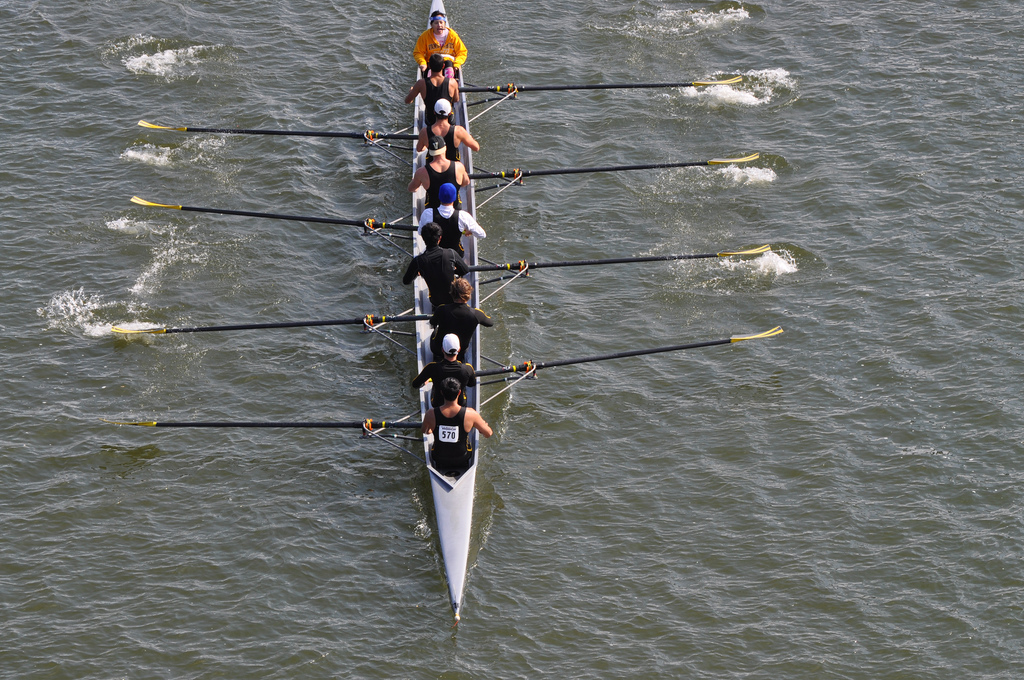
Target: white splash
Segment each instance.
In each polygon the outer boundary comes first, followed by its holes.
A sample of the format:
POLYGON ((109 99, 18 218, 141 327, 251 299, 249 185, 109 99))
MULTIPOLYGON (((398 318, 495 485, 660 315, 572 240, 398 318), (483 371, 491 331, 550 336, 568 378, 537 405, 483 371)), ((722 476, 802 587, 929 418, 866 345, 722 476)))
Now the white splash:
POLYGON ((730 270, 745 270, 756 274, 775 277, 779 275, 795 273, 798 269, 795 259, 788 251, 769 251, 754 259, 737 259, 725 258, 720 261, 723 267, 730 270))
POLYGON ((140 296, 153 293, 156 289, 162 274, 170 266, 181 263, 191 263, 204 264, 208 258, 205 253, 194 251, 189 247, 195 244, 186 244, 182 246, 172 243, 162 250, 157 251, 153 260, 149 267, 140 274, 135 283, 129 290, 135 295, 140 296))
MULTIPOLYGON (((787 70, 780 68, 761 70, 752 70, 745 73, 743 81, 734 85, 719 85, 707 87, 689 88, 682 90, 683 96, 713 105, 756 106, 767 104, 780 95, 795 89, 796 83, 787 70)), ((729 74, 717 74, 708 80, 726 77, 729 74)))
POLYGON ((96 318, 96 312, 116 306, 118 303, 106 302, 99 295, 87 295, 82 288, 53 295, 46 307, 37 308, 37 314, 48 320, 48 328, 56 330, 70 331, 77 328, 82 330, 86 336, 97 337, 110 333, 111 324, 99 322, 96 318))
POLYGON ((173 161, 173 149, 165 147, 160 147, 150 144, 142 144, 125 149, 120 156, 121 159, 132 162, 141 162, 149 165, 162 166, 169 166, 173 161))
POLYGON ((694 11, 690 13, 690 19, 693 25, 699 28, 715 29, 720 28, 726 25, 746 20, 750 18, 749 12, 742 8, 730 8, 717 12, 707 12, 703 10, 694 11))
POLYGON ((776 69, 752 70, 744 74, 748 80, 772 88, 785 88, 791 90, 795 88, 796 83, 789 72, 782 68, 774 68, 776 69))
POLYGON ((767 184, 773 182, 778 178, 776 174, 771 168, 749 167, 745 167, 734 165, 728 165, 718 169, 717 172, 737 184, 767 184))
POLYGON ((204 46, 191 46, 183 48, 163 50, 154 54, 145 54, 137 56, 124 58, 123 63, 131 72, 138 74, 149 74, 167 78, 188 76, 196 72, 202 60, 203 52, 211 48, 204 46))
POLYGON ((683 88, 683 96, 716 105, 749 106, 756 106, 766 103, 768 99, 761 99, 753 92, 728 85, 715 85, 715 86, 696 88, 683 88))
POLYGON ((105 223, 106 227, 111 230, 131 235, 150 234, 162 234, 163 230, 146 221, 140 221, 125 217, 110 220, 105 223))

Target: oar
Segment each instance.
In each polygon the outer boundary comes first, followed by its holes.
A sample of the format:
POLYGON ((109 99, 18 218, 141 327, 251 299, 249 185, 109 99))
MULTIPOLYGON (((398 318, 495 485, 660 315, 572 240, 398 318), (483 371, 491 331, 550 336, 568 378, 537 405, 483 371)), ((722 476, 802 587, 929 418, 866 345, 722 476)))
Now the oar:
POLYGON ((336 224, 354 226, 363 226, 371 229, 386 228, 402 231, 416 231, 415 227, 390 223, 369 218, 363 221, 347 219, 289 215, 261 212, 221 209, 165 204, 148 201, 137 196, 132 196, 131 202, 142 206, 174 209, 184 211, 276 219, 329 224, 336 224))
POLYGON ((734 84, 742 81, 742 76, 736 76, 725 80, 717 81, 701 81, 670 83, 633 83, 611 84, 586 84, 535 86, 526 86, 509 83, 505 85, 460 87, 460 92, 487 92, 504 93, 538 91, 595 90, 606 89, 645 89, 708 86, 734 84))
POLYGON ((208 326, 173 328, 159 327, 140 329, 129 329, 116 326, 111 327, 112 332, 123 334, 138 334, 143 333, 154 334, 188 333, 264 329, 350 325, 363 325, 372 326, 378 323, 387 323, 410 322, 429 319, 432 315, 400 315, 396 316, 382 315, 378 316, 370 314, 360 318, 333 320, 320 320, 293 322, 282 322, 230 325, 208 326))
POLYGON ((780 325, 770 330, 758 334, 745 336, 735 336, 725 339, 695 343, 629 351, 603 355, 545 362, 539 362, 527 361, 523 363, 494 369, 489 369, 475 372, 477 376, 497 375, 502 373, 527 372, 546 368, 622 358, 643 355, 699 348, 734 343, 746 340, 768 338, 781 334, 783 330, 780 325))
POLYGON ((155 427, 202 428, 311 428, 334 429, 366 429, 370 431, 375 429, 395 428, 418 429, 422 427, 422 422, 388 421, 374 421, 370 419, 362 421, 332 422, 313 422, 235 421, 116 421, 100 418, 104 422, 118 425, 155 427))
POLYGON ((670 168, 717 165, 748 162, 758 158, 760 153, 754 153, 741 158, 723 159, 670 163, 610 166, 583 168, 568 168, 534 171, 515 169, 507 171, 491 172, 481 172, 469 174, 469 179, 504 178, 514 180, 530 176, 538 176, 572 174, 642 170, 647 169, 670 168))
POLYGON ((545 262, 536 262, 532 263, 524 261, 513 263, 475 265, 469 267, 469 271, 519 271, 533 269, 629 263, 637 263, 661 261, 714 258, 734 256, 763 254, 772 250, 769 244, 746 250, 712 253, 633 257, 545 262))
POLYGON ((368 140, 381 139, 405 139, 412 140, 417 139, 418 135, 397 133, 385 133, 368 130, 364 132, 344 132, 258 129, 214 128, 157 125, 140 119, 138 125, 150 129, 190 132, 288 136, 321 137, 364 139, 368 140))

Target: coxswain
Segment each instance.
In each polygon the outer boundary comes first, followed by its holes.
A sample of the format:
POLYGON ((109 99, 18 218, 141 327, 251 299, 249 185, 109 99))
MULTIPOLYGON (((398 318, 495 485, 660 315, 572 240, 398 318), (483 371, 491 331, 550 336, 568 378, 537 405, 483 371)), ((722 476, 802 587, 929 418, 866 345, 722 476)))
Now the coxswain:
POLYGON ((434 356, 434 361, 440 361, 444 359, 443 338, 450 333, 459 337, 460 349, 456 359, 464 363, 466 349, 479 324, 488 328, 494 325, 493 320, 480 309, 470 307, 468 303, 472 296, 473 288, 469 281, 464 278, 456 278, 451 285, 451 296, 455 302, 435 308, 429 322, 434 329, 430 342, 430 348, 434 356))
POLYGON ((436 120, 435 104, 439 101, 446 101, 452 104, 460 100, 458 83, 455 79, 446 77, 442 72, 443 58, 439 55, 433 55, 430 59, 430 68, 429 75, 417 80, 415 84, 411 87, 405 99, 406 104, 412 104, 418 95, 423 99, 425 108, 424 116, 426 125, 432 125, 436 120))
MULTIPOLYGON (((462 162, 449 160, 445 155, 446 147, 444 139, 435 135, 428 142, 427 151, 429 158, 424 166, 416 171, 408 187, 410 192, 414 192, 422 186, 426 191, 425 208, 436 208, 441 205, 438 194, 441 186, 446 183, 450 183, 457 188, 468 185, 471 180, 462 162)), ((461 207, 461 202, 456 195, 456 207, 461 207)))
POLYGON ((450 292, 451 284, 457 276, 463 276, 469 271, 467 265, 460 255, 452 249, 439 247, 443 229, 437 223, 427 222, 420 230, 420 234, 426 246, 426 250, 418 256, 414 257, 403 277, 403 283, 407 285, 413 282, 417 275, 422 276, 428 288, 430 302, 435 307, 453 302, 450 292))
POLYGON ((428 30, 420 35, 414 49, 414 57, 421 70, 427 68, 429 59, 433 54, 446 55, 451 59, 453 68, 458 69, 466 62, 468 54, 467 49, 456 32, 448 27, 445 13, 436 10, 430 16, 428 30))
POLYGON ((415 150, 422 151, 427 148, 429 137, 434 135, 442 137, 445 141, 446 147, 446 157, 453 161, 460 161, 459 147, 464 144, 473 151, 480 151, 480 145, 463 126, 455 124, 451 103, 443 99, 437 101, 434 107, 437 118, 433 125, 421 129, 415 150))
POLYGON ((431 392, 431 405, 435 407, 442 405, 444 401, 439 387, 445 378, 454 378, 459 381, 461 391, 460 404, 466 405, 466 388, 475 386, 477 382, 475 371, 471 364, 459 362, 457 357, 461 347, 457 334, 447 334, 443 340, 444 360, 439 362, 435 361, 427 364, 417 377, 412 381, 412 388, 420 389, 428 380, 433 382, 433 388, 431 392))
POLYGON ((486 233, 470 212, 454 207, 458 192, 454 185, 446 183, 441 186, 438 192, 438 198, 440 205, 436 208, 427 208, 421 214, 419 223, 424 224, 433 222, 439 225, 442 231, 441 239, 439 244, 441 248, 450 248, 461 256, 465 254, 462 239, 463 234, 480 239, 486 238, 486 233))
POLYGON ((445 378, 440 386, 444 401, 443 405, 431 409, 425 414, 421 428, 424 435, 435 431, 434 442, 430 454, 430 463, 438 471, 447 476, 458 477, 470 468, 473 457, 473 449, 469 434, 474 428, 485 437, 490 437, 493 433, 491 428, 475 409, 459 404, 458 400, 461 392, 458 380, 454 378, 445 378))

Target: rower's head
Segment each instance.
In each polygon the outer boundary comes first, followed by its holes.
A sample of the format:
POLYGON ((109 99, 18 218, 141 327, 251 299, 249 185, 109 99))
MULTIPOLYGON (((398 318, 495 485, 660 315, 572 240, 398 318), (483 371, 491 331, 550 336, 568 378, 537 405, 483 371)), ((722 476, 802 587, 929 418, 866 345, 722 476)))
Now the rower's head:
POLYGON ((440 11, 434 11, 430 17, 430 28, 436 33, 443 32, 446 28, 446 17, 444 13, 440 11))
POLYGON ((444 57, 439 53, 435 53, 430 56, 428 60, 428 68, 431 75, 440 74, 444 66, 444 57))
POLYGON ((448 377, 441 381, 441 393, 447 403, 455 402, 458 398, 461 391, 461 385, 457 379, 453 377, 448 377))
POLYGON ((438 245, 442 236, 442 230, 441 226, 434 222, 429 222, 421 228, 421 236, 424 242, 428 247, 438 245))
POLYGON ((443 339, 442 347, 446 361, 455 361, 461 349, 461 344, 459 338, 456 334, 446 334, 443 339))
POLYGON ((445 140, 441 137, 433 134, 428 141, 428 154, 432 160, 438 156, 442 156, 443 157, 446 152, 446 145, 445 140))
POLYGON ((450 293, 453 300, 457 303, 467 303, 472 297, 473 288, 469 281, 461 277, 456 277, 453 281, 450 288, 450 293))
POLYGON ((441 185, 438 195, 440 203, 443 205, 453 205, 458 195, 458 191, 454 184, 446 183, 441 185))
POLYGON ((434 110, 438 120, 445 118, 447 119, 449 123, 454 123, 452 115, 452 105, 447 99, 440 99, 435 103, 434 110))

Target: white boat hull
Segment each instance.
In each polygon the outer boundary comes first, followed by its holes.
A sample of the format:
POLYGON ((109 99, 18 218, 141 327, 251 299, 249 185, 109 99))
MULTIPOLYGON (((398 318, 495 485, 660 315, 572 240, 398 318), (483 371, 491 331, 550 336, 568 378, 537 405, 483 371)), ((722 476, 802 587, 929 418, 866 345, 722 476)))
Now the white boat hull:
MULTIPOLYGON (((457 621, 460 617, 469 559, 478 451, 474 455, 470 468, 457 479, 440 474, 429 462, 433 437, 427 436, 424 441, 424 451, 427 462, 436 517, 438 537, 447 580, 451 605, 457 621)), ((432 329, 427 321, 418 321, 416 327, 418 369, 421 370, 434 359, 428 347, 432 329)), ((422 278, 417 277, 415 284, 415 314, 427 314, 431 312, 427 288, 422 278)), ((466 350, 467 361, 475 367, 480 365, 479 329, 466 350)), ((472 185, 463 189, 462 208, 475 216, 475 196, 472 185)), ((475 239, 464 239, 465 260, 470 266, 478 263, 475 239)), ((424 208, 425 192, 420 188, 413 196, 413 211, 415 223, 419 225, 419 216, 424 208)), ((455 106, 456 123, 469 130, 467 111, 464 100, 455 106)), ((430 392, 433 385, 427 384, 420 391, 421 416, 430 409, 430 392)), ((418 135, 423 123, 423 101, 418 97, 415 102, 415 130, 418 135)), ((479 411, 479 388, 469 388, 467 392, 467 405, 479 411)), ((472 172, 472 151, 464 146, 460 148, 461 160, 468 172, 472 172)), ((426 152, 415 153, 414 172, 425 164, 426 152)), ((467 277, 474 286, 474 293, 470 304, 477 307, 476 274, 471 274, 467 277)), ((445 10, 442 0, 433 0, 430 12, 445 10)), ((415 238, 414 253, 418 255, 425 249, 421 239, 415 238)), ((480 443, 475 431, 469 434, 475 450, 480 443)))

